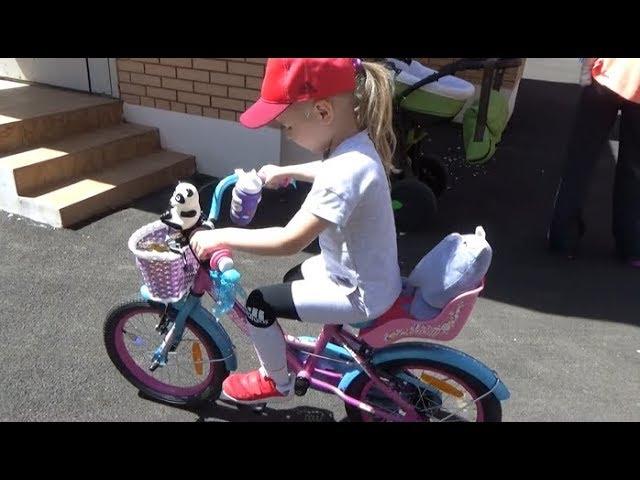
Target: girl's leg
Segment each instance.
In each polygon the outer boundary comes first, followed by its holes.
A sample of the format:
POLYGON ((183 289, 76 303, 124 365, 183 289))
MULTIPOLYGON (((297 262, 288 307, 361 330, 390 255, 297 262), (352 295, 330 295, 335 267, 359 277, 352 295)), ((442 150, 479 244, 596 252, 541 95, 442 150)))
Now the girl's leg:
POLYGON ((289 375, 286 358, 286 345, 283 333, 276 318, 286 318, 325 324, 352 323, 362 321, 366 316, 359 305, 339 287, 329 281, 298 280, 292 283, 277 284, 259 288, 251 292, 246 303, 249 314, 249 334, 252 339, 261 364, 260 371, 232 375, 225 380, 223 388, 226 395, 238 402, 251 403, 289 398, 293 392, 294 379, 289 375))
POLYGON ((249 295, 246 305, 251 316, 249 327, 249 333, 254 345, 258 345, 256 351, 265 375, 272 378, 281 391, 289 388, 289 378, 286 360, 286 346, 283 334, 275 319, 280 318, 299 319, 291 294, 291 281, 303 279, 301 268, 301 263, 287 272, 284 277, 283 283, 264 287, 255 290, 249 295))
POLYGON ((252 340, 265 375, 273 380, 280 391, 284 393, 289 389, 291 383, 288 372, 286 357, 286 345, 283 333, 277 322, 277 318, 299 319, 293 300, 291 290, 291 283, 284 283, 259 288, 251 292, 247 299, 246 305, 249 313, 249 334, 252 340))

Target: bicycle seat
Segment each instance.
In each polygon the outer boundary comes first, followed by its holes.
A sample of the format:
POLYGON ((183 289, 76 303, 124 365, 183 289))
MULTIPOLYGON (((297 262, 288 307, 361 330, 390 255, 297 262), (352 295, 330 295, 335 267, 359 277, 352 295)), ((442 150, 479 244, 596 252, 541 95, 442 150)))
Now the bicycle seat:
POLYGON ((478 297, 484 286, 484 280, 478 287, 462 294, 452 300, 433 318, 426 320, 419 320, 410 316, 409 309, 414 295, 401 295, 387 312, 375 319, 369 321, 350 325, 360 330, 358 337, 374 348, 384 347, 403 339, 423 339, 447 341, 456 337, 468 320, 478 297))

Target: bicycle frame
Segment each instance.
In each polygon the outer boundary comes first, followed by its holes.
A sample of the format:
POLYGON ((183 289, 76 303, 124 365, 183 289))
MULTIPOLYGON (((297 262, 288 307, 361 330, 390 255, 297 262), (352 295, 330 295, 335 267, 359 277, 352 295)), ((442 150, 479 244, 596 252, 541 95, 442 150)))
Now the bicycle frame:
MULTIPOLYGON (((421 343, 407 343, 376 349, 344 329, 342 325, 325 325, 317 339, 285 335, 287 360, 290 371, 297 376, 296 391, 300 382, 303 395, 308 387, 338 396, 346 403, 385 420, 398 421, 415 421, 421 418, 413 406, 391 387, 387 386, 375 372, 376 365, 384 361, 405 358, 408 353, 414 358, 437 358, 441 361, 468 371, 490 388, 500 400, 508 398, 509 392, 494 372, 473 358, 457 350, 435 344, 421 343), (395 415, 353 397, 345 393, 352 381, 363 372, 369 377, 377 389, 396 404, 405 414, 395 415), (329 360, 334 368, 326 368, 321 359, 329 360)), ((181 341, 186 321, 189 317, 203 328, 219 348, 223 358, 212 361, 224 361, 227 369, 232 372, 238 368, 235 347, 221 322, 201 305, 201 299, 205 292, 213 296, 213 284, 207 268, 201 265, 196 275, 192 289, 182 300, 171 304, 163 304, 167 311, 171 308, 178 312, 163 341, 154 354, 154 364, 165 365, 169 350, 181 341)), ((248 313, 237 293, 232 309, 226 314, 244 334, 248 336, 248 313)), ((221 196, 225 189, 236 181, 232 176, 222 180, 216 189, 209 218, 217 219, 221 196)), ((403 375, 403 379, 421 388, 433 391, 428 385, 409 375, 403 375)), ((157 303, 150 299, 147 289, 144 285, 140 291, 142 297, 151 303, 157 303)))
MULTIPOLYGON (((369 413, 387 420, 413 421, 419 418, 413 406, 407 402, 396 392, 379 379, 368 362, 366 357, 373 351, 349 332, 344 331, 341 325, 325 325, 318 339, 312 344, 285 334, 287 349, 287 359, 290 370, 300 378, 306 378, 312 388, 339 396, 342 400, 369 413), (372 380, 375 386, 408 414, 402 417, 394 415, 347 395, 339 386, 344 374, 355 369, 363 370, 372 380), (322 354, 332 341, 341 345, 344 350, 352 361, 346 363, 350 368, 340 371, 318 368, 318 357, 326 358, 322 354), (307 362, 301 362, 296 353, 309 354, 307 362)), ((237 360, 231 340, 221 323, 200 304, 203 293, 211 291, 211 281, 206 270, 200 267, 191 292, 183 299, 176 303, 168 305, 174 308, 177 312, 176 318, 162 345, 158 349, 156 355, 161 351, 169 351, 172 345, 177 345, 182 337, 186 318, 190 317, 209 334, 220 349, 226 366, 230 371, 237 370, 237 360)), ((247 334, 248 313, 243 305, 236 299, 233 308, 227 315, 246 336, 247 334)), ((143 286, 140 293, 146 300, 150 301, 143 286)), ((329 358, 330 361, 342 361, 329 358)))

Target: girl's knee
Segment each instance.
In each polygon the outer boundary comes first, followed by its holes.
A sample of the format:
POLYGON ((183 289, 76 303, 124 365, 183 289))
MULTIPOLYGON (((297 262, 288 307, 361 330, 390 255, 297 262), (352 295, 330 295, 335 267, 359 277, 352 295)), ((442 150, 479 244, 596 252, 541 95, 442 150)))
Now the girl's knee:
POLYGON ((246 302, 246 306, 248 314, 248 320, 250 324, 258 328, 268 328, 277 320, 269 304, 265 301, 263 293, 258 289, 251 292, 247 298, 246 302))

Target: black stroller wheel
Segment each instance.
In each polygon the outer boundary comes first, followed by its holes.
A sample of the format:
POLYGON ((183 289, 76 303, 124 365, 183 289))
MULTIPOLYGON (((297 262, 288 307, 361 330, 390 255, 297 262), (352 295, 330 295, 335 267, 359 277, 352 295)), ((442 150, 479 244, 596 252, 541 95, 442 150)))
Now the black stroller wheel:
POLYGON ((392 187, 391 195, 395 218, 397 232, 417 232, 426 230, 433 221, 437 213, 437 200, 431 188, 416 178, 406 178, 395 183, 392 187))
POLYGON ((446 190, 448 185, 448 174, 439 156, 432 154, 427 154, 419 153, 412 158, 412 169, 416 177, 421 181, 429 186, 436 197, 440 197, 446 190))

